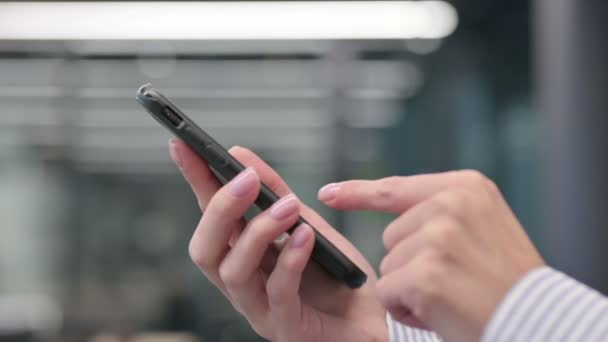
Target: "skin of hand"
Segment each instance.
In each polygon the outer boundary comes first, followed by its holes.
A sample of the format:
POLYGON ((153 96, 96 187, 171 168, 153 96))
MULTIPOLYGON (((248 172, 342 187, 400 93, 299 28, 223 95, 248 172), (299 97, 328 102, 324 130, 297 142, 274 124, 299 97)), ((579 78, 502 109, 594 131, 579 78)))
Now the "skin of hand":
POLYGON ((467 170, 406 177, 392 177, 373 181, 357 180, 327 185, 320 190, 318 198, 332 208, 344 210, 367 210, 393 213, 399 215, 383 232, 383 241, 388 252, 380 266, 381 277, 376 284, 378 296, 394 318, 406 324, 433 329, 446 341, 478 341, 490 317, 509 289, 530 270, 542 266, 544 262, 494 183, 477 171, 467 170))
POLYGON ((387 341, 386 310, 375 294, 376 276, 373 269, 361 254, 343 237, 313 210, 300 202, 277 173, 250 150, 234 146, 229 152, 248 168, 223 187, 210 172, 206 163, 180 140, 170 140, 170 155, 192 188, 204 213, 189 245, 190 256, 204 274, 248 321, 257 334, 271 341, 387 341), (303 224, 279 247, 275 240, 295 223, 299 214, 368 274, 368 281, 361 289, 352 290, 332 279, 313 262, 308 263, 314 242, 313 230, 308 226, 303 224), (260 180, 281 197, 280 201, 247 223, 241 217, 254 202, 260 190, 260 180))

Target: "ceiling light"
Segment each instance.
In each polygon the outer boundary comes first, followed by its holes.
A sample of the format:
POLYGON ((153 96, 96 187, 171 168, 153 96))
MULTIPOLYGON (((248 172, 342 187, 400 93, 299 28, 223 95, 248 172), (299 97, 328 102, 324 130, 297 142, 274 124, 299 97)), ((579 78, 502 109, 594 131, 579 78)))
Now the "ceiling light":
POLYGON ((167 2, 0 2, 0 40, 207 40, 262 39, 375 39, 442 38, 452 33, 457 26, 458 16, 453 6, 444 1, 316 1, 284 2, 259 1, 227 2, 167 2))

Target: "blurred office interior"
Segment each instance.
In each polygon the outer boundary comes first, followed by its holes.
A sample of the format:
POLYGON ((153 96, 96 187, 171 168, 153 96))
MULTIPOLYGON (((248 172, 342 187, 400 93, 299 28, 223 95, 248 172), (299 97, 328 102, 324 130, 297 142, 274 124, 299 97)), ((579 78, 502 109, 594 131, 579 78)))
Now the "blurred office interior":
POLYGON ((133 99, 139 85, 149 82, 161 90, 222 144, 247 146, 279 171, 299 197, 327 218, 377 265, 383 254, 381 232, 392 217, 373 213, 341 213, 326 209, 315 199, 318 188, 329 182, 353 178, 375 178, 468 168, 479 169, 495 181, 545 257, 553 265, 607 293, 608 289, 608 210, 608 155, 607 120, 608 58, 606 2, 563 0, 451 0, 447 1, 394 1, 316 2, 323 14, 313 20, 303 10, 300 22, 276 19, 294 16, 289 2, 69 2, 0 2, 0 341, 259 341, 250 327, 189 261, 186 246, 201 214, 193 195, 168 157, 167 141, 170 137, 133 99), (206 22, 215 14, 232 22, 206 22), (383 18, 393 6, 403 6, 403 10, 383 18), (209 14, 197 20, 194 13, 209 14), (107 21, 112 10, 117 19, 107 21))

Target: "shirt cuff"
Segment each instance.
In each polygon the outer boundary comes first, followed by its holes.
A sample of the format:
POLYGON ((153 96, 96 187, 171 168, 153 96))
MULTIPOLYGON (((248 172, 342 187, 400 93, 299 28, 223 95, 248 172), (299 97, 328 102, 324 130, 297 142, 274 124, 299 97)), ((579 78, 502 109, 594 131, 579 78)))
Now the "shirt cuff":
POLYGON ((421 329, 411 327, 402 324, 394 320, 388 312, 386 318, 389 331, 389 342, 440 342, 442 341, 439 336, 432 332, 421 329))
POLYGON ((580 283, 560 272, 547 267, 543 267, 532 270, 527 274, 510 290, 494 312, 488 323, 482 336, 482 342, 523 341, 599 341, 608 330, 608 304, 606 299, 596 291, 580 283))

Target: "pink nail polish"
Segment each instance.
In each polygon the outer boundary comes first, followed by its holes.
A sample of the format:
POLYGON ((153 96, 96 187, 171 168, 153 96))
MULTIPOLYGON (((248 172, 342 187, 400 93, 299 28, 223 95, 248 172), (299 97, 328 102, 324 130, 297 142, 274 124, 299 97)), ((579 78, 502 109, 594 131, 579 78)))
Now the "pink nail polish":
POLYGON ((170 141, 169 139, 169 149, 171 158, 178 167, 178 168, 182 169, 182 162, 183 164, 182 158, 180 154, 177 149, 176 141, 175 139, 171 139, 170 141))
POLYGON ((290 246, 294 248, 300 248, 304 246, 308 240, 310 236, 309 231, 307 231, 311 228, 306 224, 303 224, 298 227, 290 237, 290 246))
POLYGON ((337 193, 340 189, 340 185, 336 183, 332 183, 325 186, 320 189, 319 192, 318 196, 319 200, 324 201, 322 202, 327 202, 331 201, 335 199, 337 195, 337 193))
POLYGON ((243 197, 252 191, 259 182, 259 178, 257 174, 253 168, 248 168, 240 173, 237 177, 232 180, 228 186, 230 193, 237 197, 243 197))
POLYGON ((281 199, 277 202, 271 207, 269 215, 276 220, 283 220, 289 217, 295 213, 299 208, 299 202, 297 198, 294 194, 289 194, 281 199))

